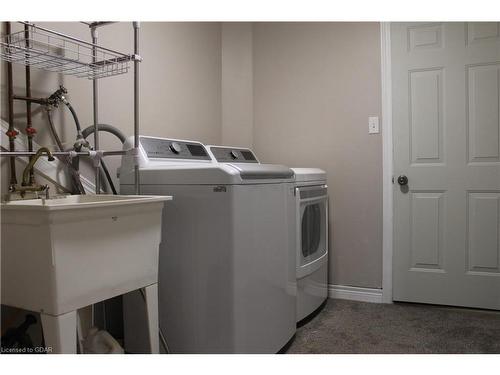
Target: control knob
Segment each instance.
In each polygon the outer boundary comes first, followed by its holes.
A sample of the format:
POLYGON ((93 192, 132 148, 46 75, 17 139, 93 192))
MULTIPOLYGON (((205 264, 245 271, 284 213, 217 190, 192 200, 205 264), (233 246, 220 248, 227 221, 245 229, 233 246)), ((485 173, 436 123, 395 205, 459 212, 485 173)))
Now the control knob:
POLYGON ((176 142, 172 142, 169 147, 171 151, 175 154, 179 154, 181 150, 181 146, 176 142))

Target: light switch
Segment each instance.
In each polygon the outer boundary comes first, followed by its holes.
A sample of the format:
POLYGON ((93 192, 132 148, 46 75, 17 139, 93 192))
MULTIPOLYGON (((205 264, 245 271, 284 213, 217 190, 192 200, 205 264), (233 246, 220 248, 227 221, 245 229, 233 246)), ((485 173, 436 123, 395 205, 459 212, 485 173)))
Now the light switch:
POLYGON ((369 130, 369 134, 375 134, 379 133, 379 118, 375 116, 373 117, 369 117, 368 120, 369 130))

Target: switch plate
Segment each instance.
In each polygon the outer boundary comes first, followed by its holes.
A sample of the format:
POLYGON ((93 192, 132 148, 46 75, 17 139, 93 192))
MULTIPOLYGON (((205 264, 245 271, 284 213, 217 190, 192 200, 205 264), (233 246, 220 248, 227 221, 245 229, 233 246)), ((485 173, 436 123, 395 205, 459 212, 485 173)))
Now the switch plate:
POLYGON ((370 134, 378 134, 379 132, 379 118, 375 116, 368 118, 368 122, 369 128, 368 127, 369 133, 370 134))

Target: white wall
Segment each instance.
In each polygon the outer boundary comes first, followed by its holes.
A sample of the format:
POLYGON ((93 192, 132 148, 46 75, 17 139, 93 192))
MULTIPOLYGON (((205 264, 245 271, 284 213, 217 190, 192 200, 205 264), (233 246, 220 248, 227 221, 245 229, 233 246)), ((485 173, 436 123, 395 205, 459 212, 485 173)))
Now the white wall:
POLYGON ((253 62, 252 39, 252 23, 222 23, 222 98, 222 143, 226 145, 245 147, 252 147, 253 143, 253 62))
POLYGON ((327 171, 330 196, 330 257, 329 272, 331 284, 380 288, 382 281, 382 152, 381 135, 368 135, 368 116, 379 116, 381 112, 380 45, 379 23, 255 23, 253 29, 254 149, 262 161, 280 163, 294 167, 318 167, 327 171))

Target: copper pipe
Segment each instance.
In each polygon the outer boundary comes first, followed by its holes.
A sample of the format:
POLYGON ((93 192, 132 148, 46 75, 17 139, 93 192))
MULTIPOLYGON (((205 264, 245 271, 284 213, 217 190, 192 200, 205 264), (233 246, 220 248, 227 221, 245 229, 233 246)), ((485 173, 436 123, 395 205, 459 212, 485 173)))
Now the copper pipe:
POLYGON ((48 105, 49 103, 47 99, 45 98, 37 98, 22 96, 17 95, 13 95, 13 100, 18 100, 25 101, 42 105, 48 105))
MULTIPOLYGON (((8 117, 9 129, 7 134, 9 137, 9 151, 15 151, 15 136, 16 132, 14 128, 14 120, 13 97, 13 80, 12 63, 7 61, 7 79, 8 113, 9 113, 8 117)), ((15 166, 15 158, 10 156, 10 187, 17 185, 16 171, 15 166)), ((6 22, 6 34, 9 35, 11 34, 11 26, 10 22, 6 22)))
MULTIPOLYGON (((26 116, 27 120, 26 127, 26 131, 28 143, 28 151, 33 151, 33 142, 34 130, 32 126, 31 101, 26 101, 26 116)), ((26 97, 31 97, 31 77, 30 66, 26 64, 25 69, 26 91, 26 97)), ((24 26, 25 38, 25 44, 28 51, 30 46, 29 39, 30 35, 29 31, 29 27, 26 23, 24 26)), ((35 183, 34 168, 32 167, 29 172, 29 184, 32 185, 35 183)), ((29 58, 29 53, 27 53, 25 57, 29 58)), ((31 163, 32 158, 31 156, 30 161, 31 163)))

